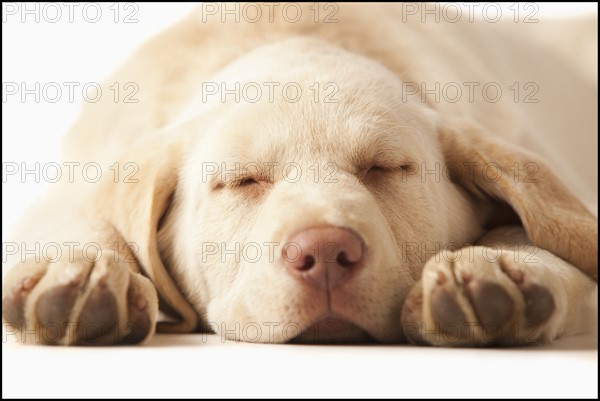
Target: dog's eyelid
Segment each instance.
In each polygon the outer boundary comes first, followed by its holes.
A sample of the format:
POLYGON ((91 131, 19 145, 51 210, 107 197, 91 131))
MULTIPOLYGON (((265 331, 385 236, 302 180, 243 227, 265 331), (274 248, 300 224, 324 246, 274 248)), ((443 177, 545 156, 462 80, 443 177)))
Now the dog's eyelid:
POLYGON ((273 184, 272 178, 265 176, 266 177, 253 175, 243 176, 237 176, 233 175, 229 177, 225 177, 225 180, 215 179, 211 186, 213 191, 221 190, 225 188, 235 188, 253 185, 256 184, 266 184, 268 185, 273 184))
POLYGON ((252 177, 245 177, 232 181, 231 184, 232 186, 237 187, 245 186, 249 185, 258 184, 259 180, 252 177))
POLYGON ((231 188, 236 188, 245 187, 249 186, 256 185, 272 184, 272 180, 268 179, 268 177, 250 176, 244 177, 239 177, 223 183, 223 187, 224 186, 231 188))
POLYGON ((412 173, 416 171, 418 168, 418 167, 417 163, 410 161, 411 162, 406 162, 399 165, 398 168, 403 171, 406 172, 412 173))
POLYGON ((385 172, 399 172, 397 171, 413 172, 416 167, 417 167, 416 163, 412 162, 407 162, 394 165, 385 165, 376 163, 367 168, 366 172, 378 171, 385 172))
POLYGON ((219 190, 224 188, 226 183, 218 181, 220 182, 216 182, 212 185, 212 189, 215 190, 219 190))

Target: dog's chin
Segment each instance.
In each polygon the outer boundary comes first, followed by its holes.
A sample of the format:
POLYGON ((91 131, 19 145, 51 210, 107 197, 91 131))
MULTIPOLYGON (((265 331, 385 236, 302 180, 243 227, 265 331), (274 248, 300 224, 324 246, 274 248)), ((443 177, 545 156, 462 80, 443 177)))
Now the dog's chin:
POLYGON ((358 326, 342 318, 335 316, 328 316, 318 320, 297 336, 290 340, 289 343, 296 344, 350 344, 371 343, 376 342, 367 332, 358 326))

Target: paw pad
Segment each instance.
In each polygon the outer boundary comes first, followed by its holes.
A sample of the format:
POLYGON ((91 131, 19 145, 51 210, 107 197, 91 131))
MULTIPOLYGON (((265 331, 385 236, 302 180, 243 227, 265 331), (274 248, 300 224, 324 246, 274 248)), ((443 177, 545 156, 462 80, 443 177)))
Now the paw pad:
POLYGON ((36 313, 40 324, 45 328, 44 332, 48 333, 44 339, 46 342, 55 343, 64 336, 65 327, 67 327, 72 309, 75 303, 79 291, 79 287, 78 283, 72 282, 71 283, 55 287, 45 292, 38 298, 36 306, 36 313))
POLYGON ((107 334, 114 330, 118 320, 118 308, 116 299, 112 293, 105 284, 102 283, 92 290, 78 318, 78 336, 77 334, 78 343, 83 344, 90 343, 107 334))
POLYGON ((467 320, 462 310, 456 299, 456 296, 449 291, 446 287, 438 286, 432 290, 431 296, 432 316, 434 320, 440 324, 442 328, 449 325, 461 325, 467 322, 467 320))
POLYGON ((473 281, 467 288, 466 294, 470 302, 481 325, 486 326, 494 324, 499 325, 505 324, 510 318, 514 310, 513 302, 510 296, 503 287, 498 284, 490 282, 473 281))
POLYGON ((520 286, 525 302, 525 316, 528 323, 534 325, 538 325, 546 321, 551 315, 555 308, 555 302, 553 296, 547 288, 534 284, 528 284, 520 286))

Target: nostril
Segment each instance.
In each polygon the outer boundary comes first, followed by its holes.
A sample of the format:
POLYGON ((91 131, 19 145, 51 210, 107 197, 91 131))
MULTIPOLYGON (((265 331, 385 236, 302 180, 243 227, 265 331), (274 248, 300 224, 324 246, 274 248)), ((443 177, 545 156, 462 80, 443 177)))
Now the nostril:
POLYGON ((351 262, 348 258, 346 252, 341 252, 337 257, 337 262, 340 266, 345 267, 350 267, 352 266, 354 262, 351 262))
POLYGON ((307 255, 304 259, 303 263, 298 270, 305 271, 310 269, 314 266, 315 262, 315 258, 311 255, 307 255))

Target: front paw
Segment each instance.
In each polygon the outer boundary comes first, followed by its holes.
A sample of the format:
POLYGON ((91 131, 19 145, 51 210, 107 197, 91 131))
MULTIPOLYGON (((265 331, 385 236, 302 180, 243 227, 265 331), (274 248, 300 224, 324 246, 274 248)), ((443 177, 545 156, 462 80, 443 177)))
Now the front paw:
POLYGON ((90 259, 67 257, 53 263, 29 260, 12 268, 5 277, 3 287, 2 311, 8 335, 15 335, 20 342, 70 345, 136 343, 151 337, 155 329, 158 304, 156 291, 150 281, 138 273, 133 272, 126 263, 114 257, 114 251, 102 249, 99 258, 90 259))
POLYGON ((561 283, 555 275, 540 263, 527 263, 519 261, 514 251, 503 250, 501 256, 497 257, 485 247, 471 247, 469 251, 451 255, 441 260, 432 259, 425 265, 422 278, 410 292, 404 304, 401 318, 405 337, 412 343, 448 346, 537 344, 550 341, 558 335, 566 310, 566 295, 561 283))

